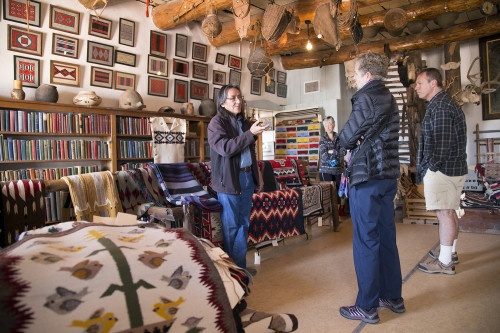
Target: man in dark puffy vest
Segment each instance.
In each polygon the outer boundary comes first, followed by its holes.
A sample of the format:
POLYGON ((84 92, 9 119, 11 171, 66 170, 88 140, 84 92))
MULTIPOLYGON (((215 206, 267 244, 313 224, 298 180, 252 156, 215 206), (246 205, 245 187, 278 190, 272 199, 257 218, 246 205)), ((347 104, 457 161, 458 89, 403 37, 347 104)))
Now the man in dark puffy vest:
POLYGON ((406 312, 402 295, 402 277, 398 251, 396 243, 396 231, 394 217, 394 200, 397 189, 397 180, 400 176, 398 146, 399 130, 399 112, 395 99, 381 80, 387 73, 389 61, 385 56, 374 53, 367 53, 356 60, 354 79, 359 90, 352 96, 352 112, 340 135, 340 145, 352 152, 350 171, 349 198, 353 229, 353 255, 358 284, 358 293, 355 305, 340 307, 340 314, 346 318, 374 324, 379 321, 378 307, 386 307, 397 313, 406 312), (369 146, 360 151, 365 144, 369 146))

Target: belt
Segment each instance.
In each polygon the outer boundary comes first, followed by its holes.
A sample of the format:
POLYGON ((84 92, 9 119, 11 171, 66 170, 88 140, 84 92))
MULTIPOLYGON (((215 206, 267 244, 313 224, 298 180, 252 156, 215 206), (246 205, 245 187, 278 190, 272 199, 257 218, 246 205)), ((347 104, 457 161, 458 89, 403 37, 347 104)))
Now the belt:
POLYGON ((252 169, 251 168, 249 165, 248 167, 242 168, 240 168, 240 171, 243 172, 248 172, 252 169))

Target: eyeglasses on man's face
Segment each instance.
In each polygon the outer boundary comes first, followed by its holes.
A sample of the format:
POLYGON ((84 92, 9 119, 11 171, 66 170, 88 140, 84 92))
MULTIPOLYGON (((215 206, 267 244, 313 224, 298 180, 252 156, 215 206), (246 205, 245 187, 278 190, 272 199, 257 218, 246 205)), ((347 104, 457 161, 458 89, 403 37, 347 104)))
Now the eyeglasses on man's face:
POLYGON ((227 96, 226 100, 233 101, 237 100, 236 99, 240 100, 240 101, 244 99, 244 97, 240 95, 236 95, 238 96, 228 97, 227 96))

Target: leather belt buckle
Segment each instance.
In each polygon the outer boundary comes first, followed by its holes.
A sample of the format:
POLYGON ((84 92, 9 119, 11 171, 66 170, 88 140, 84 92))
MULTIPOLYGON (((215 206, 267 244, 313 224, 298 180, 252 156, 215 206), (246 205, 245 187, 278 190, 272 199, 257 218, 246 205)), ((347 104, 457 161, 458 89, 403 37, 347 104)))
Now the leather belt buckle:
POLYGON ((249 167, 241 168, 240 167, 240 171, 245 172, 249 172, 251 169, 250 165, 249 167))

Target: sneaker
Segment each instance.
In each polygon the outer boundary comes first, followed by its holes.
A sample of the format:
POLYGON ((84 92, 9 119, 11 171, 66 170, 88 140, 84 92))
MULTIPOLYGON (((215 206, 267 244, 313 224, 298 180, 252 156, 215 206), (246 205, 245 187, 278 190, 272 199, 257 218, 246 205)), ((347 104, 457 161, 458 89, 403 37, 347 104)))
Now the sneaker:
POLYGON ((379 307, 382 308, 387 308, 391 310, 396 313, 403 313, 406 311, 403 298, 393 299, 379 298, 379 307))
MULTIPOLYGON (((430 250, 428 253, 429 256, 434 259, 438 259, 439 257, 440 252, 437 250, 430 250)), ((459 262, 458 256, 457 252, 452 252, 452 261, 454 265, 458 264, 459 262)))
POLYGON ((429 262, 424 264, 421 264, 423 263, 418 264, 418 269, 424 272, 433 274, 436 273, 440 273, 452 275, 456 274, 455 269, 455 267, 453 263, 448 264, 450 265, 445 265, 437 259, 434 259, 429 262))
POLYGON ((373 324, 378 323, 380 319, 379 320, 378 312, 377 308, 373 308, 368 311, 361 309, 355 305, 351 306, 340 307, 340 314, 345 318, 353 320, 360 320, 367 323, 373 324))

